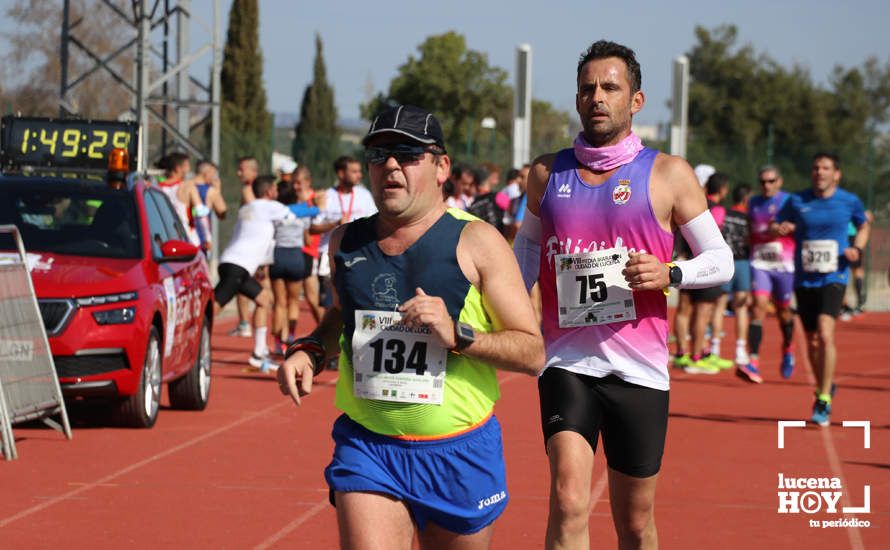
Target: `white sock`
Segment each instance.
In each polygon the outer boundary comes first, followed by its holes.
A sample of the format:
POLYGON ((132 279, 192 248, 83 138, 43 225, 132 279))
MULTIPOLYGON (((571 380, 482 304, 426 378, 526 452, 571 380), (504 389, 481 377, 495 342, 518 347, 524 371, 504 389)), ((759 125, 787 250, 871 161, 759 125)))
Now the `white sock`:
POLYGON ((257 327, 254 333, 255 337, 255 341, 254 354, 258 356, 263 357, 268 354, 268 350, 266 340, 268 327, 263 327, 257 327))
POLYGON ((720 357, 720 348, 721 340, 718 336, 711 339, 711 353, 716 356, 720 357))
POLYGON ((736 362, 741 363, 748 363, 748 357, 746 347, 746 341, 742 339, 738 339, 736 343, 736 362))

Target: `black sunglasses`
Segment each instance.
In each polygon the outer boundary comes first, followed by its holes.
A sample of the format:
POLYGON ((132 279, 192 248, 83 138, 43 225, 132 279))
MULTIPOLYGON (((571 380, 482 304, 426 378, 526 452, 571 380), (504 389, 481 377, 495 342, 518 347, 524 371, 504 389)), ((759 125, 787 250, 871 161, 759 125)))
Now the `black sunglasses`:
POLYGON ((436 154, 443 154, 444 152, 439 149, 421 145, 399 144, 394 145, 369 147, 364 151, 364 158, 368 164, 379 165, 384 164, 391 156, 400 164, 408 162, 416 162, 421 160, 427 151, 436 154))

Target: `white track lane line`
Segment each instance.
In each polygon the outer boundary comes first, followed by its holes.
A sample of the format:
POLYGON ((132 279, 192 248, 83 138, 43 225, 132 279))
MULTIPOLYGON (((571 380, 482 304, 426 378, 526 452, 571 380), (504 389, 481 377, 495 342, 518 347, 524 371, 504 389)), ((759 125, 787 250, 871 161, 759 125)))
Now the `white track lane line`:
MULTIPOLYGON (((846 480, 843 475, 842 468, 831 433, 831 427, 825 427, 817 426, 821 433, 823 445, 833 476, 840 479, 842 487, 846 488, 848 485, 846 480)), ((865 550, 859 526, 851 526, 846 529, 849 542, 852 550, 865 550)), ((807 360, 803 362, 807 368, 807 377, 812 387, 816 387, 816 379, 810 362, 807 355, 807 360)), ((845 507, 851 505, 849 498, 845 491, 842 495, 842 503, 845 507)))
MULTIPOLYGON (((255 546, 253 550, 265 550, 271 547, 323 510, 329 505, 329 499, 326 497, 314 505, 308 510, 296 518, 270 537, 255 546)), ((499 386, 503 386, 521 376, 519 373, 511 373, 503 377, 499 382, 499 386)))
POLYGON ((325 497, 291 522, 267 539, 255 546, 253 550, 264 550, 271 547, 306 522, 330 505, 329 498, 325 497))
MULTIPOLYGON (((176 453, 245 423, 267 414, 279 408, 292 405, 292 401, 288 399, 277 404, 270 406, 238 420, 209 432, 191 439, 160 453, 154 455, 117 471, 95 481, 86 484, 74 490, 70 491, 0 520, 0 528, 80 494, 93 488, 103 485, 116 478, 156 461, 176 453)), ((335 380, 321 385, 322 388, 333 387, 335 380)))

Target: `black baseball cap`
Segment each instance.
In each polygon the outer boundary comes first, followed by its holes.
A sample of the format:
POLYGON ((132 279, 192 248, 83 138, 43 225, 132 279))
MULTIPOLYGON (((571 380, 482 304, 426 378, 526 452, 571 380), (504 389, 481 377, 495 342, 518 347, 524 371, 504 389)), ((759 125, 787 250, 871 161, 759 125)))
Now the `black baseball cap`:
POLYGON ((395 133, 404 135, 416 141, 424 144, 435 145, 445 151, 444 138, 440 124, 434 115, 424 109, 410 105, 402 105, 386 109, 378 114, 372 122, 367 135, 362 139, 362 144, 366 146, 373 137, 386 133, 395 133))

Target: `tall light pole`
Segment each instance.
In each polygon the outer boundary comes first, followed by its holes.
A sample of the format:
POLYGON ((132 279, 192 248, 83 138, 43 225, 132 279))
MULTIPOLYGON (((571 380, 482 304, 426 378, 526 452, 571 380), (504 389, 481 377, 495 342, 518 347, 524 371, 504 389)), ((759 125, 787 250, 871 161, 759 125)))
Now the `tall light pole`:
POLYGON ((513 149, 512 164, 514 168, 519 168, 530 161, 531 106, 532 92, 531 87, 532 61, 532 47, 528 44, 522 44, 516 48, 516 65, 513 118, 513 149))

